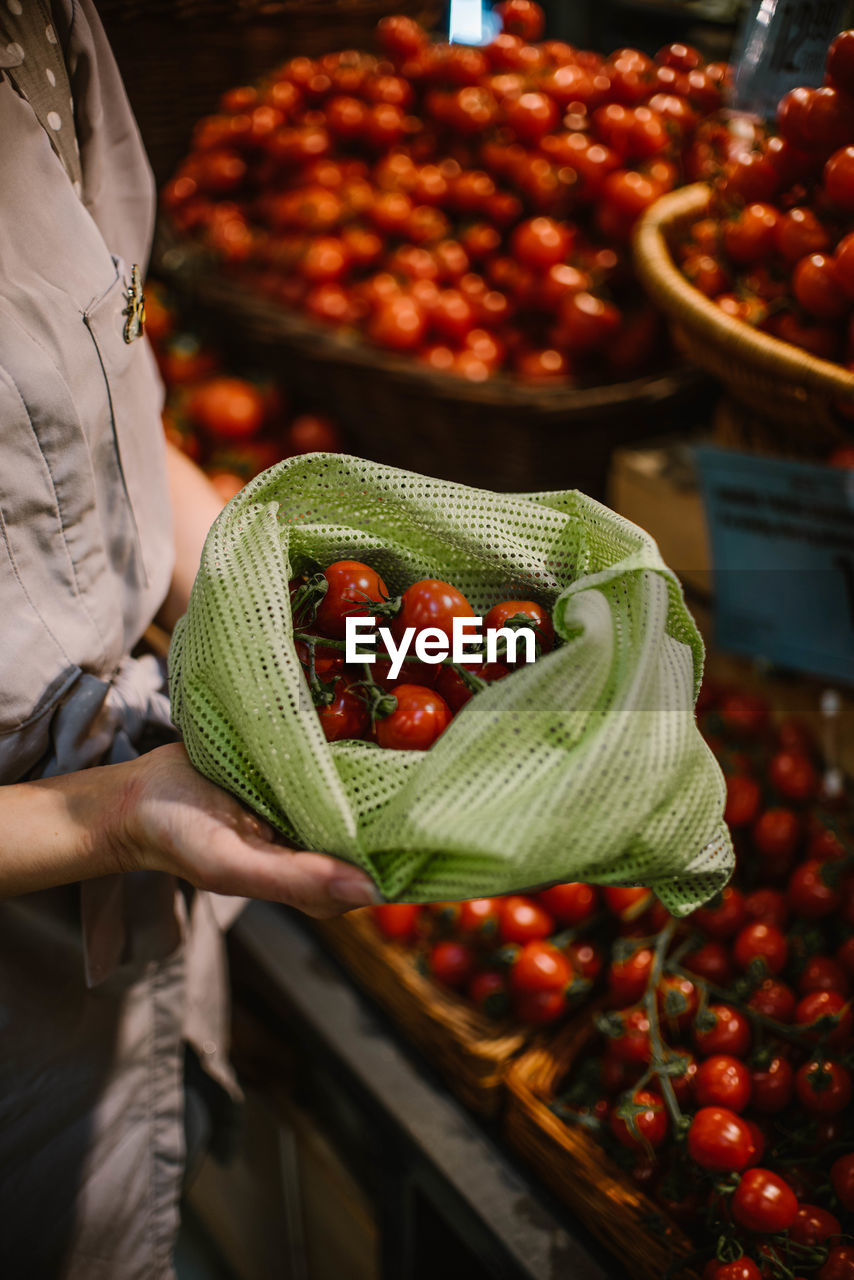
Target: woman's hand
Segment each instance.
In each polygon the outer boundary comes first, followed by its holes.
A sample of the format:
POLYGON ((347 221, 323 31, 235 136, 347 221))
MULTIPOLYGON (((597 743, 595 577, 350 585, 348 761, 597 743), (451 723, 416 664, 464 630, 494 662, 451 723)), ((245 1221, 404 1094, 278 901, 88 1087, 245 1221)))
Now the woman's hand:
POLYGON ((172 744, 157 749, 120 768, 127 770, 123 806, 110 838, 119 870, 151 869, 168 872, 215 893, 266 899, 286 903, 312 916, 326 917, 382 900, 368 876, 348 863, 315 852, 298 852, 274 843, 272 829, 227 793, 195 771, 182 744, 172 744))

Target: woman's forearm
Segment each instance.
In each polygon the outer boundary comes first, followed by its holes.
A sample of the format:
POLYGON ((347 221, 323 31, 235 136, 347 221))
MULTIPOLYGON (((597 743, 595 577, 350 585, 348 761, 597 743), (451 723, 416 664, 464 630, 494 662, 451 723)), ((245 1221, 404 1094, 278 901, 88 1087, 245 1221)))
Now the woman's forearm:
POLYGON ((122 869, 117 856, 119 845, 115 837, 122 823, 127 791, 127 770, 122 764, 86 770, 50 779, 0 786, 0 898, 7 898, 71 882, 109 874, 122 869))

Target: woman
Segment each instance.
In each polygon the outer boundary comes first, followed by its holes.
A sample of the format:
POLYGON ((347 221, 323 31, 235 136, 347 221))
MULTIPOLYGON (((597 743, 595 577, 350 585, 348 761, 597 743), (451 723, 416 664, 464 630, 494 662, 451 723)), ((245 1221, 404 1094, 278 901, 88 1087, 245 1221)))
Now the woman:
POLYGON ((206 530, 221 505, 205 479, 183 456, 165 447, 159 417, 162 391, 139 322, 132 267, 146 263, 153 221, 152 180, 123 89, 91 0, 1 0, 0 16, 0 783, 0 1263, 4 1277, 152 1280, 170 1276, 184 1156, 184 1057, 187 1044, 219 1087, 237 1094, 227 1059, 226 983, 221 933, 240 908, 230 894, 279 900, 316 915, 333 914, 373 900, 369 879, 335 859, 278 847, 266 825, 195 772, 170 726, 161 670, 152 655, 131 654, 156 612, 168 626, 184 611, 206 530))

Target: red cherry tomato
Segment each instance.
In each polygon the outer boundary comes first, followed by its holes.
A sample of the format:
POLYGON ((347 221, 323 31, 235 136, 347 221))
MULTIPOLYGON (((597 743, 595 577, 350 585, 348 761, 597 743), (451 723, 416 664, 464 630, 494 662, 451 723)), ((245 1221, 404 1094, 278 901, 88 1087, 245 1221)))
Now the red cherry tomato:
POLYGON ((826 61, 826 71, 829 82, 848 92, 854 92, 854 33, 849 29, 839 34, 830 45, 826 61))
POLYGON ((796 915, 809 919, 820 919, 833 913, 841 904, 842 899, 839 891, 829 883, 824 870, 826 864, 816 859, 810 859, 798 865, 790 878, 787 893, 788 901, 796 915))
POLYGON ((443 632, 451 643, 453 636, 453 621, 455 617, 472 618, 474 613, 470 605, 461 592, 448 583, 433 579, 422 579, 407 588, 401 599, 401 608, 392 624, 392 631, 398 642, 407 628, 413 627, 417 633, 426 628, 434 628, 443 632))
POLYGON ((198 426, 216 440, 235 441, 246 439, 255 435, 263 425, 265 414, 265 403, 263 394, 259 389, 242 379, 231 377, 216 377, 194 388, 188 401, 187 412, 198 426))
POLYGON ((761 961, 766 972, 772 975, 780 974, 785 966, 788 956, 788 947, 784 934, 774 926, 759 922, 754 922, 744 926, 738 934, 733 945, 733 957, 740 968, 746 971, 756 961, 761 961))
POLYGON ((831 1213, 820 1206, 801 1203, 796 1218, 789 1230, 789 1238, 802 1245, 820 1245, 832 1237, 842 1235, 842 1229, 839 1220, 831 1213))
POLYGON ((313 414, 302 414, 292 421, 286 431, 285 438, 286 451, 297 454, 319 452, 338 452, 341 448, 341 437, 337 428, 328 418, 313 414))
POLYGON ((797 1001, 794 992, 784 983, 772 978, 766 978, 748 999, 749 1007, 767 1017, 783 1023, 791 1023, 797 1001))
POLYGON ((841 239, 837 245, 834 254, 835 276, 837 282, 849 301, 854 299, 854 231, 841 239))
POLYGON ((728 939, 739 930, 745 921, 744 897, 734 886, 728 885, 721 892, 719 905, 698 908, 692 915, 692 921, 709 937, 720 940, 728 939))
POLYGON ((719 1106, 704 1106, 697 1111, 688 1130, 687 1143, 689 1155, 702 1168, 718 1172, 738 1172, 746 1168, 751 1158, 754 1148, 752 1136, 746 1122, 732 1110, 719 1106))
POLYGON ((794 1014, 794 1023, 813 1032, 813 1039, 820 1039, 829 1047, 841 1046, 849 1039, 852 1029, 852 1015, 850 1003, 838 991, 818 990, 809 992, 798 1002, 794 1014))
POLYGON ((576 974, 582 979, 592 982, 599 976, 603 966, 603 958, 601 950, 595 943, 583 940, 572 940, 565 948, 565 952, 576 974))
POLYGON ((733 975, 728 948, 719 942, 709 942, 687 953, 684 959, 684 966, 692 973, 718 985, 727 985, 733 975))
POLYGON ((708 297, 716 297, 730 289, 730 280, 725 269, 718 260, 709 254, 698 252, 686 257, 682 264, 682 272, 697 289, 708 297))
POLYGON ((776 229, 780 215, 773 205, 757 202, 745 207, 738 215, 725 221, 723 225, 723 241, 726 252, 737 265, 750 265, 766 260, 772 253, 775 247, 776 229))
POLYGON ((847 973, 838 961, 827 955, 815 952, 805 960, 798 981, 798 986, 801 992, 806 993, 814 991, 834 991, 844 996, 848 996, 850 985, 847 973))
POLYGON ((647 888, 639 886, 635 887, 605 886, 601 891, 607 908, 612 914, 617 916, 624 921, 634 920, 650 906, 653 900, 652 892, 647 888))
POLYGON ((590 918, 597 911, 599 896, 596 887, 582 882, 575 882, 556 885, 548 889, 540 891, 537 896, 538 900, 555 919, 565 926, 575 926, 590 918))
POLYGON ((609 1040, 608 1046, 610 1054, 621 1062, 640 1066, 649 1064, 651 1053, 651 1044, 649 1035, 650 1025, 648 1017, 643 1008, 637 1008, 621 1014, 623 1029, 621 1035, 609 1040))
POLYGON ((475 974, 468 983, 467 995, 476 1008, 490 1017, 500 1017, 506 1012, 508 999, 508 988, 506 976, 503 971, 487 969, 475 974))
MULTIPOLYGON (((322 681, 328 681, 332 676, 342 674, 344 667, 344 652, 319 642, 314 645, 314 666, 317 677, 322 681)), ((305 641, 298 640, 295 646, 301 664, 308 670, 310 666, 310 645, 305 641)))
POLYGON ((502 21, 503 30, 520 38, 530 44, 541 39, 545 28, 545 16, 542 7, 533 0, 500 0, 494 10, 502 21))
MULTIPOLYGON (((520 600, 511 600, 492 606, 484 618, 484 631, 506 627, 508 620, 521 615, 532 624, 536 637, 538 652, 549 652, 553 646, 554 634, 553 624, 548 610, 534 601, 520 600)), ((525 652, 522 647, 519 652, 525 652)))
POLYGON ((363 737, 369 726, 369 717, 365 700, 351 689, 352 679, 344 674, 335 680, 332 702, 317 708, 322 729, 328 741, 333 742, 346 739, 357 739, 363 737))
POLYGON ((849 1071, 839 1063, 823 1059, 813 1059, 803 1064, 796 1073, 795 1082, 797 1096, 802 1105, 812 1114, 824 1116, 835 1115, 845 1110, 851 1099, 851 1079, 849 1071))
POLYGON ((470 948, 462 942, 447 940, 436 943, 427 955, 427 972, 438 981, 452 988, 460 988, 470 980, 474 966, 474 955, 470 948))
POLYGON ((694 1037, 697 1048, 704 1057, 722 1053, 742 1058, 748 1051, 751 1041, 750 1021, 738 1010, 726 1004, 714 1004, 709 1006, 708 1011, 715 1019, 714 1026, 707 1030, 695 1030, 694 1037))
POLYGON ((793 270, 792 283, 794 295, 807 312, 820 318, 835 319, 844 314, 850 303, 837 277, 835 260, 825 253, 813 253, 799 261, 793 270))
POLYGON ((794 1095, 794 1071, 788 1059, 775 1054, 764 1066, 753 1071, 751 1105, 754 1110, 767 1115, 780 1113, 791 1105, 794 1095))
POLYGON ((567 997, 564 990, 556 989, 519 993, 514 996, 513 1009, 515 1016, 524 1022, 536 1025, 551 1023, 563 1015, 567 1008, 567 997))
POLYGON ((650 948, 640 947, 624 960, 612 960, 608 973, 609 1002, 617 1008, 624 1008, 638 1001, 645 992, 653 960, 653 954, 650 948))
POLYGON ((704 1273, 704 1280, 761 1280, 762 1274, 757 1263, 746 1255, 739 1259, 731 1262, 721 1264, 716 1262, 708 1278, 704 1273))
POLYGON ((759 695, 743 691, 726 693, 721 701, 719 712, 725 727, 734 734, 740 737, 753 737, 762 732, 768 723, 769 711, 767 700, 759 695))
POLYGON ((753 841, 759 853, 768 867, 786 873, 797 850, 801 837, 801 825, 797 816, 792 810, 784 808, 767 809, 759 818, 752 828, 753 841))
POLYGON ((522 944, 532 940, 545 939, 555 932, 555 919, 534 900, 520 895, 512 895, 502 899, 500 909, 499 934, 502 944, 518 943, 522 944))
POLYGON ((769 778, 772 784, 786 798, 797 801, 807 801, 815 796, 819 788, 819 777, 808 755, 801 750, 782 750, 773 756, 769 766, 769 778))
POLYGON ((776 249, 791 266, 810 254, 822 252, 829 247, 830 239, 828 232, 811 208, 795 207, 786 212, 779 218, 775 232, 776 249))
POLYGON ((828 159, 823 172, 823 184, 828 197, 833 203, 846 212, 854 211, 854 146, 849 145, 839 149, 828 159))
POLYGON ((367 326, 368 336, 378 345, 397 351, 410 351, 419 346, 424 337, 426 329, 426 319, 423 310, 413 298, 403 294, 398 294, 380 301, 367 326))
POLYGON ((746 895, 744 899, 745 914, 749 918, 773 925, 782 929, 788 920, 789 912, 785 896, 779 891, 772 888, 760 888, 746 895))
POLYGON ((568 987, 572 979, 572 969, 565 955, 550 943, 543 940, 532 940, 523 944, 512 966, 510 976, 511 988, 517 992, 531 992, 557 989, 564 990, 568 987))
POLYGON ((835 1160, 830 1169, 830 1176, 834 1191, 843 1207, 849 1212, 854 1212, 854 1153, 849 1153, 841 1156, 835 1160))
POLYGON ((854 1280, 854 1246, 848 1245, 840 1245, 830 1249, 827 1258, 816 1274, 816 1280, 854 1280))
POLYGON ((726 1108, 740 1114, 751 1100, 752 1080, 750 1069, 740 1060, 729 1055, 714 1055, 709 1057, 699 1066, 694 1082, 694 1087, 697 1103, 704 1107, 714 1106, 726 1108))
POLYGON ((525 266, 536 269, 545 269, 564 260, 571 245, 571 235, 566 225, 549 217, 535 217, 519 224, 514 230, 511 240, 511 245, 514 256, 518 262, 525 266))
POLYGON ((810 149, 811 143, 808 122, 809 110, 815 90, 807 87, 798 87, 788 92, 780 101, 777 112, 777 126, 781 135, 794 146, 806 150, 810 149))
POLYGON ((748 1230, 763 1233, 774 1233, 788 1229, 794 1221, 798 1211, 798 1202, 789 1185, 774 1172, 760 1168, 751 1168, 744 1173, 730 1203, 732 1215, 739 1224, 748 1230))
POLYGON ((660 1097, 649 1090, 637 1090, 631 1096, 630 1102, 633 1107, 641 1108, 629 1121, 620 1116, 616 1107, 611 1114, 610 1125, 613 1135, 621 1145, 634 1149, 643 1149, 647 1146, 657 1147, 663 1143, 667 1135, 668 1127, 667 1113, 660 1097))
POLYGON ((409 684, 398 684, 390 691, 397 703, 395 710, 376 722, 375 730, 377 740, 382 748, 409 750, 426 750, 434 743, 447 727, 453 717, 450 709, 438 693, 421 685, 409 684))
POLYGON ((495 898, 479 898, 461 902, 456 925, 461 934, 476 936, 483 939, 491 938, 497 934, 500 908, 500 900, 495 898))
POLYGON ((346 617, 368 618, 374 617, 367 606, 367 601, 379 603, 388 598, 388 592, 384 582, 372 568, 364 563, 350 560, 342 560, 331 565, 322 572, 328 586, 317 607, 314 624, 319 633, 332 638, 343 639, 346 634, 346 617))
POLYGON ((754 778, 743 774, 732 774, 727 779, 727 796, 724 817, 729 826, 735 828, 750 825, 758 815, 761 802, 761 792, 758 784, 754 778))
POLYGON ((416 937, 419 914, 419 907, 415 904, 384 904, 372 908, 372 917, 381 933, 388 939, 403 942, 412 940, 416 937))

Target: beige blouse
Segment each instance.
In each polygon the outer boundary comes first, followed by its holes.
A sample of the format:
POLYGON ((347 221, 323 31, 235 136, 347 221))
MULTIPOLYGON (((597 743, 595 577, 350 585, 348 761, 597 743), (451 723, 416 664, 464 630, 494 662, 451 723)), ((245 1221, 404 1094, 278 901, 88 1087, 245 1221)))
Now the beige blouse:
MULTIPOLYGON (((0 784, 134 757, 142 745, 172 737, 161 671, 154 659, 128 657, 166 594, 173 564, 161 421, 162 391, 147 341, 123 339, 131 265, 147 263, 154 216, 153 181, 121 82, 91 0, 56 0, 42 25, 47 0, 4 0, 0 7, 0 784), (61 49, 71 100, 38 102, 20 68, 63 84, 52 59, 61 49), (76 129, 80 178, 49 134, 53 129, 76 129)), ((170 1275, 181 1170, 183 1040, 191 1041, 214 1078, 235 1091, 227 1061, 226 982, 219 927, 235 916, 235 902, 196 894, 188 910, 173 878, 144 872, 31 895, 0 904, 0 1274, 99 1280, 156 1280, 170 1275)))

